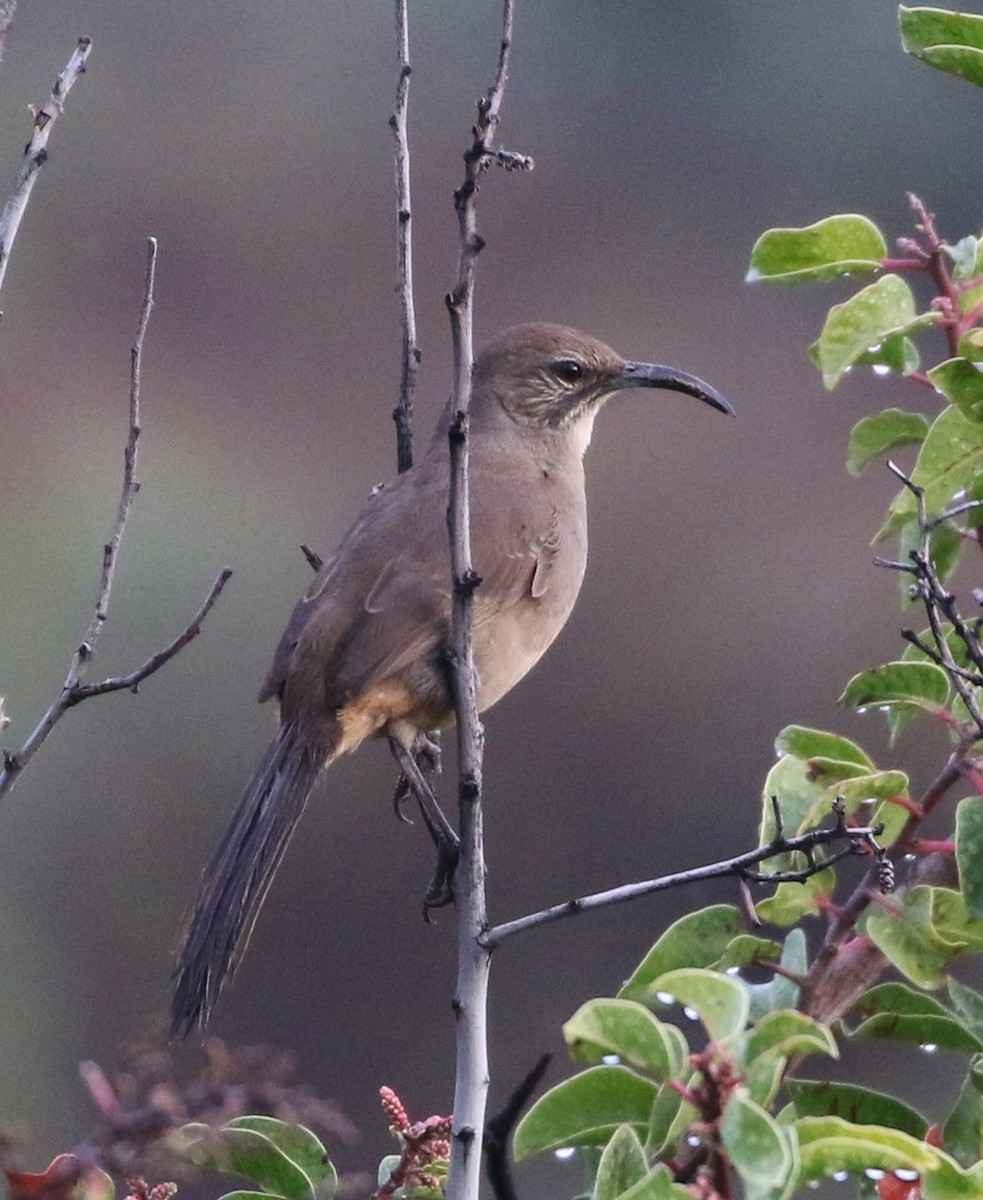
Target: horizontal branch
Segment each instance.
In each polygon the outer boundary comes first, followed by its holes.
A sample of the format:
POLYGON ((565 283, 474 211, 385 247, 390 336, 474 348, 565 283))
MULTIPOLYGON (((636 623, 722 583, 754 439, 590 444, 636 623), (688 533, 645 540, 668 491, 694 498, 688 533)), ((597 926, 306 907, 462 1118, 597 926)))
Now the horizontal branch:
POLYGON ((728 859, 644 881, 624 885, 568 901, 490 928, 481 937, 482 944, 491 951, 510 937, 559 919, 633 900, 646 895, 713 878, 732 876, 757 882, 782 882, 793 878, 802 880, 826 868, 834 860, 810 861, 810 867, 797 873, 784 872, 776 876, 761 875, 750 871, 753 866, 777 855, 797 851, 810 855, 818 847, 846 839, 853 844, 851 852, 862 853, 876 846, 876 838, 881 831, 880 827, 847 827, 840 816, 835 827, 815 830, 792 837, 778 836, 767 845, 728 859))

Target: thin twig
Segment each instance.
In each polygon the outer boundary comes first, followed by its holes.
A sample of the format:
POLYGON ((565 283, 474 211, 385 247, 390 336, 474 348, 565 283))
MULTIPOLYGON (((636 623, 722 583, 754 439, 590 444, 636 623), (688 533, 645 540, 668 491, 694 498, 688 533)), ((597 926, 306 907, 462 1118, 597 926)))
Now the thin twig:
POLYGON ((17 4, 17 0, 0 0, 0 64, 2 61, 5 47, 6 35, 13 20, 17 4))
POLYGON ((36 754, 54 727, 69 709, 92 696, 125 689, 135 691, 140 683, 169 661, 200 632, 200 626, 232 574, 229 568, 224 569, 214 583, 204 603, 192 621, 178 637, 133 672, 92 684, 82 683, 83 676, 94 655, 100 632, 108 616, 116 565, 130 507, 140 485, 136 478, 137 448, 140 431, 140 393, 142 349, 152 309, 157 247, 156 238, 148 241, 143 297, 136 335, 130 354, 129 429, 124 455, 123 483, 112 533, 104 547, 101 576, 94 612, 84 639, 74 655, 60 693, 19 750, 3 753, 3 767, 0 771, 0 799, 9 792, 36 754))
MULTIPOLYGON (((25 149, 23 160, 14 188, 0 215, 0 289, 3 282, 12 247, 29 200, 38 171, 48 158, 46 147, 52 126, 63 108, 65 98, 77 79, 86 69, 86 62, 91 50, 91 37, 81 37, 66 66, 56 79, 48 102, 34 113, 32 136, 25 149)), ((13 14, 10 7, 7 18, 7 25, 13 14)), ((0 37, 5 26, 0 25, 0 37)), ((4 10, 0 7, 0 19, 4 10)))
POLYGON ((407 124, 407 115, 410 74, 407 0, 396 0, 396 26, 399 69, 395 106, 389 122, 395 141, 395 170, 397 213, 397 263, 402 335, 402 363, 399 401, 392 414, 396 426, 397 464, 400 474, 410 468, 413 462, 412 439, 413 400, 418 369, 422 354, 417 338, 413 285, 410 180, 410 163, 407 124))
POLYGON ((793 837, 777 836, 767 845, 728 859, 644 881, 624 885, 568 901, 490 928, 481 936, 482 943, 491 951, 509 938, 553 921, 636 899, 641 896, 708 879, 732 876, 757 882, 801 881, 829 866, 834 859, 856 852, 853 847, 859 843, 869 847, 880 831, 875 827, 849 827, 839 819, 834 827, 814 830, 793 837), (749 868, 772 857, 796 851, 806 853, 820 846, 832 844, 847 839, 853 844, 844 854, 831 856, 830 860, 820 860, 799 872, 784 872, 768 876, 755 874, 749 868))
POLYGON ((509 1156, 509 1139, 518 1120, 543 1077, 553 1057, 552 1053, 543 1053, 513 1092, 501 1110, 486 1123, 484 1148, 486 1161, 486 1174, 495 1200, 518 1200, 512 1177, 509 1156))
POLYGON ((473 354, 473 299, 476 259, 484 243, 477 232, 475 200, 478 178, 485 166, 498 124, 512 41, 514 0, 504 0, 502 35, 495 79, 479 105, 471 143, 464 156, 465 179, 454 195, 459 228, 459 259, 456 285, 447 297, 453 344, 453 417, 449 434, 451 482, 448 515, 453 593, 450 639, 450 671, 454 696, 459 764, 459 808, 460 856, 455 881, 458 921, 458 974, 455 1004, 457 1053, 451 1164, 446 1188, 449 1200, 478 1200, 483 1134, 488 1085, 487 1020, 487 989, 490 955, 479 939, 486 925, 485 876, 481 801, 483 732, 478 713, 472 634, 474 591, 480 582, 471 562, 468 424, 473 354))

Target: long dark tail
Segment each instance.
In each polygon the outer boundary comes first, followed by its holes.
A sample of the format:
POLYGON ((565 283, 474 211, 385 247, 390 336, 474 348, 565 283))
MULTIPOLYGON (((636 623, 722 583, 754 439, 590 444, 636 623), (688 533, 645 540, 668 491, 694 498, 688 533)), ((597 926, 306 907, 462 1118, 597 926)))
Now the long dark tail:
POLYGON ((185 1035, 196 1025, 204 1029, 224 983, 231 978, 244 951, 269 886, 327 756, 325 748, 313 745, 292 725, 284 725, 271 744, 247 786, 222 839, 202 875, 195 906, 184 937, 175 968, 176 985, 172 1006, 172 1033, 185 1035))

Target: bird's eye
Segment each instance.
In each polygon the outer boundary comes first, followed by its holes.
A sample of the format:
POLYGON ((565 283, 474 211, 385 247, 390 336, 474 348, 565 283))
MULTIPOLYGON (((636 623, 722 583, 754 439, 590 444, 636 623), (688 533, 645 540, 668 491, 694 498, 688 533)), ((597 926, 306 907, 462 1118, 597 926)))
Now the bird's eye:
POLYGON ((566 384, 575 384, 583 374, 583 366, 578 362, 571 359, 562 359, 551 364, 551 370, 560 381, 566 384))

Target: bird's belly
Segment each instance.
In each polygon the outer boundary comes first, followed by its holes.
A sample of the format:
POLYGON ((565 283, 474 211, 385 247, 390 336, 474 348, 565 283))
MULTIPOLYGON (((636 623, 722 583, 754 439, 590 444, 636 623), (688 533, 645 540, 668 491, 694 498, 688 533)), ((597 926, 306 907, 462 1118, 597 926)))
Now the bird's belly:
POLYGON ((478 678, 478 705, 481 712, 491 707, 517 684, 532 668, 557 636, 568 618, 575 597, 571 597, 570 602, 562 607, 530 599, 526 603, 505 611, 475 630, 474 641, 475 661, 478 678))

